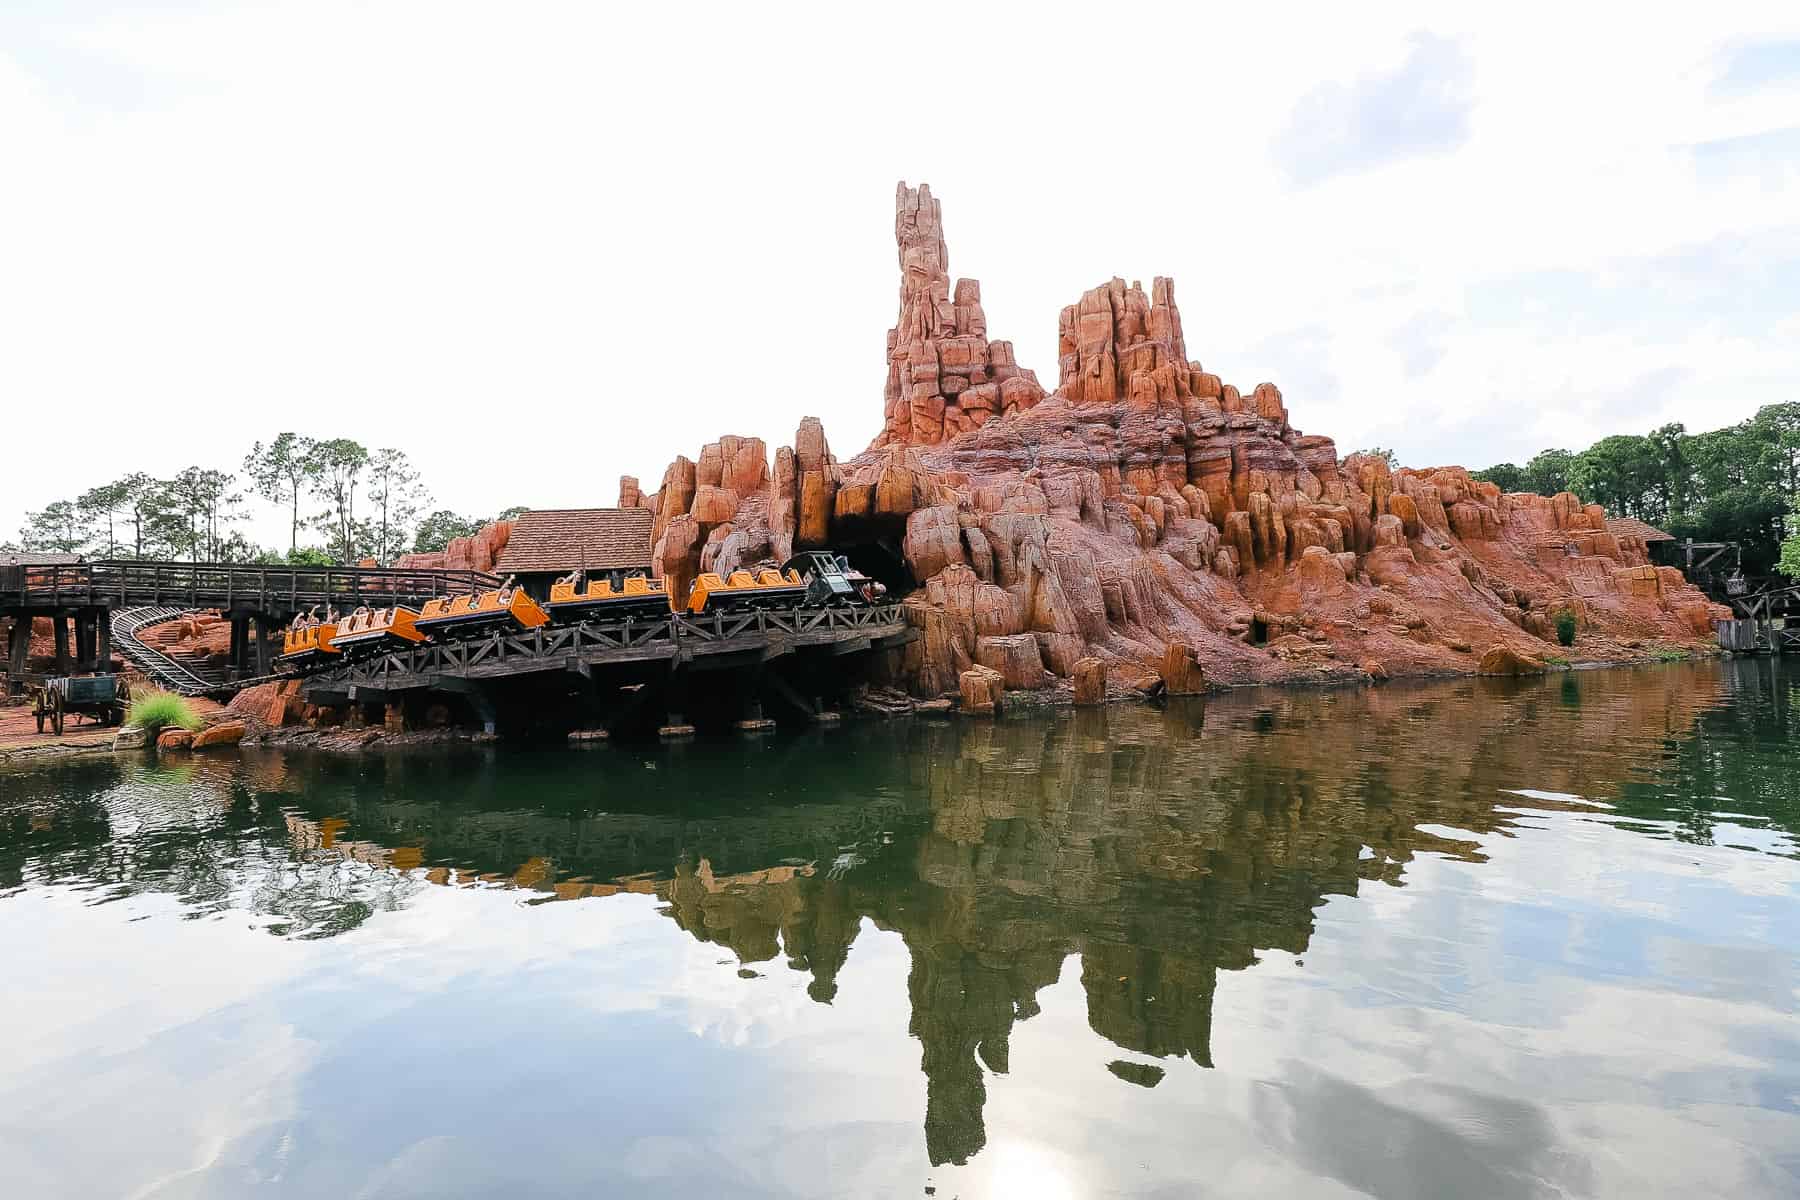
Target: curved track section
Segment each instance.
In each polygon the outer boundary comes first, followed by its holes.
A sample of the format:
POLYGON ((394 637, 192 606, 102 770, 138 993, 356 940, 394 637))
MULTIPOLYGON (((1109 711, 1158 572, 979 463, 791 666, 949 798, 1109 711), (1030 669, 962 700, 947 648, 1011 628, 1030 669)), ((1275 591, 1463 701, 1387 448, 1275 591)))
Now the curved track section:
POLYGON ((116 611, 110 616, 114 648, 129 662, 164 688, 185 696, 197 696, 219 691, 225 686, 224 681, 204 677, 168 655, 147 645, 138 638, 138 633, 152 626, 175 620, 187 615, 188 610, 182 608, 150 606, 116 611))

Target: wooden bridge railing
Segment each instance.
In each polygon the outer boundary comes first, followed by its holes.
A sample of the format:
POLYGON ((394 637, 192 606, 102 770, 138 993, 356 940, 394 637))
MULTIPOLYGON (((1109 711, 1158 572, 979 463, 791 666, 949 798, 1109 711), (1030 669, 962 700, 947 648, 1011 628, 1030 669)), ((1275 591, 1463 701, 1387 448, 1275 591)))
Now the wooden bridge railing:
POLYGON ((128 607, 177 605, 192 608, 247 608, 266 614, 292 614, 317 605, 344 608, 360 605, 383 606, 499 586, 497 577, 475 571, 441 571, 389 568, 279 566, 209 563, 177 563, 142 561, 103 561, 86 563, 0 567, 0 608, 128 607))
POLYGON ((677 658, 685 651, 701 653, 774 644, 814 644, 891 637, 908 629, 900 605, 891 603, 872 606, 791 608, 593 621, 523 630, 500 630, 472 639, 427 643, 312 672, 308 677, 318 685, 393 688, 424 686, 424 681, 451 678, 473 679, 564 668, 573 661, 594 664, 677 658))

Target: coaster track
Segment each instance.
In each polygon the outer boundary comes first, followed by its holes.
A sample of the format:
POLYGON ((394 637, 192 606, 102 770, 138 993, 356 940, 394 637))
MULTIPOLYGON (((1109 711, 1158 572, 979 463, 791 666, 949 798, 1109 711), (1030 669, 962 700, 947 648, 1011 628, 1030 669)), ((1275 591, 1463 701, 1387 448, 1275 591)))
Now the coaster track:
POLYGON ((169 655, 146 644, 137 635, 147 628, 183 618, 190 610, 164 606, 146 606, 111 613, 111 624, 114 649, 140 671, 166 689, 185 696, 198 696, 222 690, 226 687, 225 681, 202 676, 169 655))

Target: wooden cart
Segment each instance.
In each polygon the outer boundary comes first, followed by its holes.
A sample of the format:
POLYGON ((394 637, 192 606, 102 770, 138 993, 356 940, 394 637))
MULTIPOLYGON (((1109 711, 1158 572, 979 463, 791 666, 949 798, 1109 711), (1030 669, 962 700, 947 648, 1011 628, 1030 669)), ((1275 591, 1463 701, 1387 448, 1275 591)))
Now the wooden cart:
POLYGON ((39 734, 49 725, 56 737, 63 735, 66 715, 86 716, 103 725, 112 726, 123 722, 129 698, 128 686, 123 677, 112 674, 95 674, 85 676, 51 677, 28 681, 27 685, 39 734))

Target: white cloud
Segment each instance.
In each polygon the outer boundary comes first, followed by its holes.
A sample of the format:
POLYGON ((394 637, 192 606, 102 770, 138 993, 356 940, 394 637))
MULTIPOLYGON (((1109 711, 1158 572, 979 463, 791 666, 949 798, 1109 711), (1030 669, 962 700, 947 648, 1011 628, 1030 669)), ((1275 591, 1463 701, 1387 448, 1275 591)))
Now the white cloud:
MULTIPOLYGON (((1283 18, 1168 7, 1107 23, 1085 8, 912 7, 904 24, 845 8, 543 6, 503 22, 478 5, 44 5, 0 15, 0 263, 0 380, 9 444, 34 448, 0 483, 0 537, 10 536, 26 509, 125 471, 236 463, 250 442, 284 428, 407 448, 444 504, 462 510, 612 502, 621 472, 656 478, 669 459, 727 431, 787 441, 802 414, 820 415, 840 454, 859 451, 879 426, 883 336, 896 304, 889 207, 894 179, 928 180, 944 200, 953 271, 981 278, 992 332, 1053 383, 1057 310, 1109 276, 1177 278, 1192 353, 1243 386, 1275 378, 1300 426, 1354 446, 1393 443, 1403 459, 1485 459, 1615 431, 1564 415, 1674 367, 1693 382, 1658 401, 1658 417, 1708 426, 1791 396, 1800 350, 1769 333, 1795 317, 1779 293, 1722 324, 1708 305, 1660 297, 1657 330, 1641 333, 1629 296, 1596 328, 1553 334, 1502 318, 1470 319, 1470 293, 1529 272, 1590 273, 1732 236, 1792 236, 1790 162, 1700 149, 1791 127, 1791 85, 1765 52, 1755 86, 1717 87, 1750 46, 1791 42, 1800 24, 1791 7, 1668 14, 1626 26, 1600 11, 1554 8, 1557 37, 1524 11, 1487 26, 1449 25, 1440 7, 1312 14, 1303 37, 1283 18), (1396 70, 1419 45, 1455 47, 1459 135, 1398 158, 1333 136, 1330 177, 1296 188, 1277 155, 1312 94, 1347 94, 1396 70), (1450 318, 1427 353, 1394 342, 1436 314, 1450 318), (1671 303, 1696 332, 1672 339, 1662 327, 1671 303)), ((269 509, 255 532, 279 541, 284 521, 269 509)))

